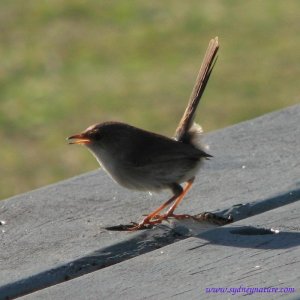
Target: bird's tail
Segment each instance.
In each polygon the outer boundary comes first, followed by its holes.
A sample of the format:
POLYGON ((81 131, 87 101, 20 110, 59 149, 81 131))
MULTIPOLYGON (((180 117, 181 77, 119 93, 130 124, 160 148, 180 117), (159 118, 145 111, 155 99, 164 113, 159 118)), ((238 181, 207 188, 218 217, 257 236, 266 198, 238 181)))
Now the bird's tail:
POLYGON ((189 129, 184 138, 188 140, 182 141, 191 144, 196 148, 203 152, 203 156, 207 158, 208 158, 213 156, 205 152, 209 150, 209 146, 203 143, 202 139, 203 135, 203 131, 202 127, 198 124, 194 122, 192 126, 189 129))

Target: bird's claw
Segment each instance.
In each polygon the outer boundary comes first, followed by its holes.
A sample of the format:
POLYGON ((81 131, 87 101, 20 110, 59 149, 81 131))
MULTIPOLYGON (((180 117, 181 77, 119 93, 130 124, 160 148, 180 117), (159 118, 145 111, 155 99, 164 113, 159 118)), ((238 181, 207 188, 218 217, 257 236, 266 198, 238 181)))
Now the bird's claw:
POLYGON ((159 220, 161 222, 164 220, 169 220, 167 219, 172 218, 180 220, 194 218, 192 215, 186 214, 177 214, 171 213, 167 213, 162 215, 157 215, 152 218, 155 220, 159 220))

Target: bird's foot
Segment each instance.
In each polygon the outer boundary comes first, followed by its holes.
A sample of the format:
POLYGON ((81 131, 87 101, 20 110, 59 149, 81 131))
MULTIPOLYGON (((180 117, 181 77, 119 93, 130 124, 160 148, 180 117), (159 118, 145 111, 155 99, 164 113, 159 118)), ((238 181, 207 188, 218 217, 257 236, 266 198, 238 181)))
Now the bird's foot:
POLYGON ((181 220, 185 219, 189 219, 193 218, 193 216, 188 214, 175 214, 171 213, 168 217, 171 217, 175 219, 181 220))
POLYGON ((199 222, 207 222, 221 226, 224 225, 229 224, 233 222, 233 217, 230 215, 225 218, 209 212, 205 212, 195 215, 183 214, 179 214, 179 215, 168 212, 162 215, 156 215, 150 218, 146 217, 141 223, 132 222, 126 225, 119 225, 110 227, 106 227, 107 230, 118 231, 135 231, 139 230, 150 229, 159 224, 163 221, 172 218, 180 220, 188 219, 192 219, 199 222))
POLYGON ((192 215, 186 214, 178 214, 170 213, 166 213, 162 215, 156 215, 152 218, 155 220, 159 220, 161 222, 164 220, 166 220, 170 218, 172 218, 180 220, 194 218, 192 215))
POLYGON ((153 228, 153 226, 161 223, 163 221, 160 219, 154 219, 154 220, 147 218, 145 218, 142 222, 138 223, 132 222, 132 227, 128 228, 129 231, 134 231, 138 230, 149 229, 153 228))

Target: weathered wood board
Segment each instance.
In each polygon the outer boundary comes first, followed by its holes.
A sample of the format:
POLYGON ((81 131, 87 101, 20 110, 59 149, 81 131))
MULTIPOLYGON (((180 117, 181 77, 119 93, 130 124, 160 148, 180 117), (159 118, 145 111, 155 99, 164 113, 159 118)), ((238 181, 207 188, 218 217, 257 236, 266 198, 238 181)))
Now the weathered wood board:
MULTIPOLYGON (((199 239, 190 238, 184 241, 179 241, 209 228, 203 224, 194 231, 189 231, 189 225, 185 224, 160 226, 151 230, 133 233, 106 231, 104 227, 138 220, 143 215, 159 205, 169 196, 168 192, 152 195, 130 191, 117 186, 103 171, 95 171, 71 179, 24 194, 0 202, 0 218, 5 224, 0 226, 1 241, 0 264, 0 299, 7 297, 14 297, 53 285, 78 276, 101 269, 95 273, 107 271, 115 264, 122 266, 121 262, 175 242, 174 247, 183 245, 199 239)), ((205 211, 219 211, 221 215, 232 214, 235 220, 248 221, 250 216, 257 215, 260 219, 268 211, 291 206, 298 203, 300 191, 300 104, 208 134, 204 139, 210 146, 210 152, 215 158, 205 163, 193 187, 179 208, 179 212, 195 214, 205 211)), ((210 284, 211 280, 208 276, 206 284, 210 284)), ((282 216, 277 215, 278 223, 282 216)))

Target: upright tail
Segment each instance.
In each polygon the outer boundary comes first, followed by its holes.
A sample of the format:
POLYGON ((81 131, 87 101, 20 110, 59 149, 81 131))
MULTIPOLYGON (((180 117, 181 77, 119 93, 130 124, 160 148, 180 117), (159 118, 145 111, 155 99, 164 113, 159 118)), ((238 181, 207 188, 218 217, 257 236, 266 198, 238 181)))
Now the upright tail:
POLYGON ((189 100, 188 105, 184 113, 176 130, 174 138, 179 141, 183 141, 184 143, 187 139, 191 139, 188 133, 193 124, 195 113, 210 76, 216 62, 216 57, 219 47, 218 38, 216 37, 210 41, 206 52, 201 66, 191 95, 189 100))

